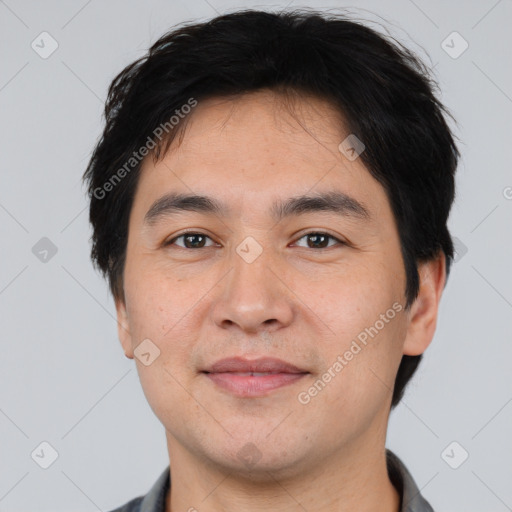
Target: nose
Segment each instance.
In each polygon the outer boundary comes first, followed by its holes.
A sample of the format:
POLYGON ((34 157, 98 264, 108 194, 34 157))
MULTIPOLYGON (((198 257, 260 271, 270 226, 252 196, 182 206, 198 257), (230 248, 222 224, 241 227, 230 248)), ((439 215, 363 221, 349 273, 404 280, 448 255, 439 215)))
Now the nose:
POLYGON ((261 331, 273 332, 291 324, 295 311, 293 300, 293 294, 282 279, 284 273, 279 271, 276 260, 271 257, 270 250, 266 249, 255 261, 247 262, 235 252, 231 258, 231 270, 223 281, 212 306, 213 320, 217 326, 233 331, 237 330, 249 334, 257 334, 261 331))

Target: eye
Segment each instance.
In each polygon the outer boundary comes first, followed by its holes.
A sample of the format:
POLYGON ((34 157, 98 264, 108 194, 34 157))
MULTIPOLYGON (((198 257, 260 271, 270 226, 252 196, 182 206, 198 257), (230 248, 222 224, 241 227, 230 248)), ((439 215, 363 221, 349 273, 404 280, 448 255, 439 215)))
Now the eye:
POLYGON ((345 245, 345 243, 337 238, 327 233, 321 232, 309 232, 301 237, 298 241, 305 239, 307 239, 307 245, 306 247, 310 248, 321 249, 330 247, 335 244, 329 245, 329 239, 342 245, 345 245))
MULTIPOLYGON (((188 249, 198 249, 215 245, 215 242, 208 236, 199 232, 186 232, 164 243, 164 246, 170 246, 175 245, 181 248, 188 249), (210 240, 211 244, 207 245, 207 240, 210 240), (182 243, 177 243, 178 239, 182 241, 182 243)), ((302 245, 302 247, 317 249, 322 249, 331 247, 337 243, 341 245, 346 245, 343 241, 325 232, 315 232, 317 231, 307 233, 297 240, 296 244, 301 246, 298 242, 306 238, 306 246, 302 245)))
POLYGON ((187 249, 195 249, 199 248, 208 247, 208 245, 205 245, 207 239, 213 242, 210 237, 202 233, 194 232, 186 232, 164 243, 165 246, 177 245, 179 247, 187 249), (174 242, 178 240, 183 240, 183 245, 174 242))

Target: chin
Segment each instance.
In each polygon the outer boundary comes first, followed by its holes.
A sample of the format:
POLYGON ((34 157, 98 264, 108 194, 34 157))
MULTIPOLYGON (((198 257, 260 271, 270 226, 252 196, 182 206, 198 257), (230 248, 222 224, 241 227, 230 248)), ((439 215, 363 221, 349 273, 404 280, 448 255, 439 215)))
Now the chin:
POLYGON ((231 473, 232 477, 259 483, 274 482, 276 478, 291 478, 300 474, 303 470, 301 462, 306 461, 306 454, 297 454, 298 449, 288 440, 289 445, 285 447, 279 440, 276 445, 269 440, 263 441, 253 441, 246 439, 228 447, 214 454, 210 454, 210 458, 214 463, 224 467, 225 471, 231 473))

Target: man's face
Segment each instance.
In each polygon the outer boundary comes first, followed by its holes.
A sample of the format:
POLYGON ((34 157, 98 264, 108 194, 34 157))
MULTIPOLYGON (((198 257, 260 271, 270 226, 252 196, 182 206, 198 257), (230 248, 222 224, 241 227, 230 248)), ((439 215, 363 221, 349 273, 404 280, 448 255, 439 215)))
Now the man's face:
MULTIPOLYGON (((408 335, 409 313, 404 309, 405 274, 397 228, 383 187, 368 173, 360 158, 348 159, 337 147, 350 134, 342 131, 339 118, 328 104, 309 98, 300 99, 298 112, 303 128, 269 92, 257 92, 234 100, 201 101, 192 113, 181 145, 175 145, 156 166, 149 158, 144 162, 130 217, 124 281, 125 303, 117 302, 121 340, 126 356, 133 357, 136 346, 149 338, 161 354, 147 366, 136 357, 141 383, 150 405, 167 430, 169 445, 224 467, 242 471, 260 469, 293 473, 323 463, 329 458, 360 449, 370 439, 384 441, 394 381, 408 335), (228 376, 224 382, 240 382, 237 390, 225 388, 203 371, 219 360, 231 357, 256 359, 269 356, 293 364, 305 373, 273 389, 249 391, 249 378, 228 376), (367 210, 367 216, 342 202, 338 210, 307 208, 277 218, 275 205, 302 196, 316 196, 328 193, 346 194, 367 210), (183 209, 165 210, 144 219, 154 202, 168 193, 207 196, 226 209, 224 213, 183 209)), ((274 377, 256 377, 275 385, 274 377)), ((151 361, 154 356, 145 355, 141 361, 151 361)))

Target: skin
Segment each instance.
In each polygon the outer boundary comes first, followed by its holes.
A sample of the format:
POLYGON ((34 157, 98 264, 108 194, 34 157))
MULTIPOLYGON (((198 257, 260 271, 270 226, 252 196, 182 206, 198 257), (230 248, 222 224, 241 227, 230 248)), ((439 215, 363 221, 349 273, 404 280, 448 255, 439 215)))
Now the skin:
POLYGON ((405 306, 405 272, 396 225, 383 187, 372 177, 359 158, 351 162, 337 148, 349 133, 331 105, 314 97, 298 96, 291 116, 276 93, 262 91, 228 99, 201 100, 189 116, 181 144, 175 142, 160 161, 145 160, 130 217, 124 281, 124 299, 116 302, 120 340, 126 357, 134 358, 134 349, 148 337, 161 353, 148 367, 135 358, 145 396, 166 430, 172 484, 166 511, 232 512, 269 510, 323 512, 341 511, 398 512, 400 497, 388 478, 384 451, 393 384, 402 355, 423 354, 434 336, 439 304, 446 277, 444 256, 420 265, 420 293, 410 309, 401 311, 306 405, 296 398, 323 375, 364 329, 371 326, 396 303, 405 306), (300 381, 255 398, 239 398, 218 387, 200 371, 213 362, 228 356, 277 357, 311 372, 300 381), (364 221, 328 212, 314 212, 274 221, 269 212, 273 201, 303 194, 336 190, 348 194, 367 207, 371 219, 364 221), (229 205, 231 215, 222 216, 186 211, 167 216, 151 227, 143 219, 150 206, 167 191, 209 195, 229 205), (248 235, 254 238, 264 250, 256 260, 248 264, 235 250, 248 235), (174 245, 163 245, 187 230, 207 235, 198 248, 186 248, 184 238, 175 239, 174 245), (345 246, 332 238, 324 249, 304 234, 321 232, 346 242, 345 246), (251 466, 237 456, 244 446, 261 457, 251 466))

